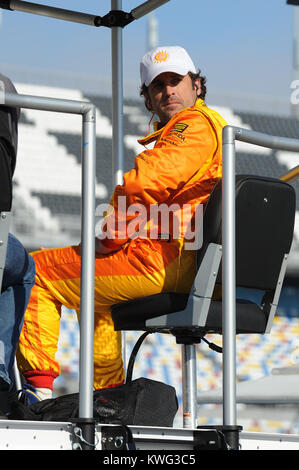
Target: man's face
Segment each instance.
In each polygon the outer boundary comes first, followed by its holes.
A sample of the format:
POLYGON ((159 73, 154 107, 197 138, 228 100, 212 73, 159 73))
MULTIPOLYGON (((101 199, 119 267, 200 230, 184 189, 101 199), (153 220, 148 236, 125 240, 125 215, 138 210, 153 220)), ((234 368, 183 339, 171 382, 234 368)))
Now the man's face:
MULTIPOLYGON (((191 78, 188 74, 184 76, 171 72, 166 72, 157 76, 151 83, 148 88, 149 104, 152 111, 159 117, 161 124, 165 125, 169 121, 172 116, 182 109, 186 108, 194 105, 197 98, 197 93, 200 94, 193 86, 191 78)), ((199 91, 200 89, 200 81, 199 78, 196 82, 199 91)))

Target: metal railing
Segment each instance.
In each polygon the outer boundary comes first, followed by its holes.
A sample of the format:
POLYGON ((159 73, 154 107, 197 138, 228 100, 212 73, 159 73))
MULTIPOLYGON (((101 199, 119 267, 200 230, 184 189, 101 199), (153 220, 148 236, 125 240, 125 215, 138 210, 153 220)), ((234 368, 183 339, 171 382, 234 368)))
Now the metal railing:
POLYGON ((81 366, 79 372, 79 418, 89 419, 93 418, 93 341, 94 319, 94 291, 95 243, 94 239, 95 229, 95 177, 96 155, 96 117, 95 107, 93 103, 25 95, 0 93, 0 103, 8 106, 81 115, 82 119, 82 143, 81 147, 82 159, 82 186, 81 190, 82 196, 81 235, 81 281, 80 304, 80 362, 81 366))
MULTIPOLYGON (((236 257, 235 248, 236 244, 235 239, 235 141, 237 140, 269 148, 297 152, 299 152, 299 140, 295 139, 274 136, 232 126, 225 126, 223 130, 223 162, 222 199, 223 197, 222 220, 223 262, 222 267, 223 271, 222 275, 223 283, 223 319, 223 425, 237 425, 236 408, 236 268, 235 263, 236 257)), ((298 166, 281 178, 287 181, 294 181, 298 176, 298 166)))

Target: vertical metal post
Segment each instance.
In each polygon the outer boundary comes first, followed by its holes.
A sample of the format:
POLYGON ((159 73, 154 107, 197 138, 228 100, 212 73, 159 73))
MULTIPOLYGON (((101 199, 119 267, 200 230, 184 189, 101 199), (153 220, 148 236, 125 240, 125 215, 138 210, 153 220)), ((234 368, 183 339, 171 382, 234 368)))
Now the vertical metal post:
MULTIPOLYGON (((112 149, 112 185, 113 189, 117 185, 121 185, 123 181, 124 153, 124 140, 123 117, 123 55, 122 32, 122 27, 111 27, 111 43, 112 65, 112 149)), ((122 356, 124 365, 126 370, 126 334, 123 330, 122 334, 122 356)), ((111 0, 111 10, 122 10, 122 0, 111 0)))
MULTIPOLYGON (((112 174, 113 180, 113 187, 118 184, 122 184, 123 171, 124 153, 123 142, 124 142, 123 119, 123 61, 122 38, 122 27, 111 27, 112 67, 112 125, 113 129, 112 142, 112 148, 113 170, 112 174)), ((122 4, 122 0, 111 0, 111 10, 121 10, 122 4)))
POLYGON ((298 31, 299 25, 299 9, 297 6, 293 6, 293 63, 292 78, 291 87, 295 90, 294 102, 291 98, 291 113, 294 118, 298 119, 299 115, 298 99, 297 98, 298 94, 296 90, 298 89, 299 77, 299 29, 298 31))
POLYGON ((227 125, 223 130, 223 170, 222 203, 222 232, 223 254, 222 274, 223 286, 223 373, 223 425, 236 425, 236 280, 235 247, 235 136, 234 129, 227 125))
POLYGON ((95 135, 95 110, 93 105, 90 110, 83 115, 82 158, 82 231, 81 258, 81 301, 80 324, 80 346, 79 401, 79 418, 93 418, 93 353, 94 349, 93 345, 94 317, 94 293, 95 245, 94 241, 95 227, 95 135))
POLYGON ((0 213, 0 290, 2 286, 2 284, 5 265, 8 242, 8 236, 10 228, 11 213, 7 211, 4 211, 0 213))
POLYGON ((183 397, 183 428, 189 428, 196 429, 197 425, 197 387, 196 372, 197 374, 196 365, 196 346, 193 344, 182 344, 182 363, 183 397))
POLYGON ((15 358, 14 363, 13 369, 14 381, 16 391, 18 391, 22 390, 22 385, 21 376, 18 367, 16 359, 15 358))

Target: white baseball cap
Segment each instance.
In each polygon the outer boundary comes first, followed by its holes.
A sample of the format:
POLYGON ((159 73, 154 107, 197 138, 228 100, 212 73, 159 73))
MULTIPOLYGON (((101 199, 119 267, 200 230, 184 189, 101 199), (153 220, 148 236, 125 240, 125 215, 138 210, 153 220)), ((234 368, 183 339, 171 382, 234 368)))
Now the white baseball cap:
POLYGON ((167 46, 163 47, 158 47, 150 51, 144 55, 141 61, 140 66, 141 85, 145 84, 148 87, 155 77, 164 72, 173 72, 181 75, 185 75, 189 72, 197 73, 194 64, 186 50, 184 48, 177 46, 167 46))

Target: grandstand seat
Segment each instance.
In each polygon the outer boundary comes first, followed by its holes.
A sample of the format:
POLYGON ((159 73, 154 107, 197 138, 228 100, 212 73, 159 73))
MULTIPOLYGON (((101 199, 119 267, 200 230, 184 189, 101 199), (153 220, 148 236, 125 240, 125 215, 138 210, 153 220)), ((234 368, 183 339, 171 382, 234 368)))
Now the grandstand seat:
MULTIPOLYGON (((283 181, 273 178, 245 175, 236 175, 236 281, 237 285, 236 314, 236 334, 247 333, 261 334, 270 332, 277 306, 285 272, 287 259, 292 244, 296 202, 294 188, 283 181)), ((166 292, 116 304, 112 308, 112 314, 115 330, 139 330, 147 332, 171 333, 182 348, 183 400, 183 408, 189 406, 191 389, 196 403, 196 379, 190 372, 190 361, 195 362, 195 346, 209 333, 222 334, 222 300, 216 293, 222 285, 221 260, 222 238, 221 225, 221 180, 216 185, 206 205, 203 218, 203 243, 197 254, 197 264, 198 270, 190 294, 166 292)), ((191 410, 183 409, 184 414, 191 410)))

